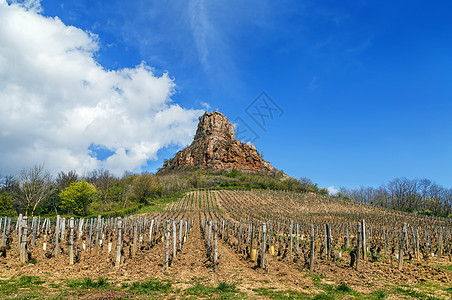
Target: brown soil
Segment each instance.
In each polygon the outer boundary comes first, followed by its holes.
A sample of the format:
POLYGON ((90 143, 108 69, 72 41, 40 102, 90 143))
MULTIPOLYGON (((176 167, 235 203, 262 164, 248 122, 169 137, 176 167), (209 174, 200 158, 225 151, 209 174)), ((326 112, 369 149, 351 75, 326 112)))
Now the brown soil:
MULTIPOLYGON (((182 249, 177 255, 167 273, 163 273, 164 246, 162 241, 149 250, 139 251, 135 257, 126 259, 125 263, 117 267, 113 265, 115 250, 108 254, 104 246, 99 253, 84 251, 80 262, 72 266, 68 265, 68 254, 64 253, 55 258, 48 259, 44 255, 41 239, 32 250, 33 257, 37 260, 35 265, 20 263, 15 243, 5 258, 0 258, 0 279, 9 278, 18 274, 39 276, 46 279, 46 284, 63 280, 61 279, 88 277, 94 278, 104 277, 119 287, 123 282, 132 282, 155 278, 171 280, 176 288, 184 290, 197 282, 213 285, 223 281, 237 284, 237 288, 254 298, 261 298, 252 290, 259 287, 274 288, 278 290, 293 290, 306 293, 314 293, 323 292, 318 284, 336 284, 345 283, 357 292, 368 294, 376 290, 387 290, 405 283, 410 286, 423 282, 432 282, 449 286, 452 282, 452 272, 431 266, 436 265, 451 265, 448 258, 426 262, 406 262, 402 272, 392 267, 388 259, 382 259, 378 262, 363 262, 360 272, 348 267, 349 258, 348 253, 343 253, 343 258, 334 263, 326 260, 318 260, 313 273, 302 269, 303 261, 297 264, 268 254, 269 269, 265 270, 258 268, 256 263, 251 261, 220 239, 218 244, 220 257, 218 272, 215 273, 212 263, 208 260, 206 248, 202 236, 197 216, 194 225, 182 249), (320 282, 316 284, 312 278, 319 274, 320 282)), ((128 297, 125 293, 114 291, 96 292, 75 296, 82 299, 114 299, 128 297)), ((438 293, 438 297, 445 296, 438 293)))

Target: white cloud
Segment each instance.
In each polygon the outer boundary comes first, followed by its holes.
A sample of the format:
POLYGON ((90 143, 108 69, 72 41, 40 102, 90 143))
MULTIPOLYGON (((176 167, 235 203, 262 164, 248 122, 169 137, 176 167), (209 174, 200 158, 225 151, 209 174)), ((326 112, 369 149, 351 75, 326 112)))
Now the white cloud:
POLYGON ((335 195, 340 191, 333 186, 331 186, 327 188, 328 191, 330 195, 335 195))
POLYGON ((206 111, 210 111, 211 109, 211 108, 210 104, 206 102, 202 102, 201 105, 203 106, 206 111))
POLYGON ((203 111, 183 108, 170 100, 175 88, 175 82, 166 74, 155 76, 152 69, 144 63, 135 67, 116 70, 106 70, 94 59, 98 47, 97 36, 72 26, 67 26, 58 18, 46 17, 40 14, 40 1, 27 0, 19 4, 15 2, 9 4, 4 0, 0 0, 0 73, 0 169, 1 173, 16 172, 21 168, 44 162, 52 172, 75 169, 79 172, 104 167, 118 174, 125 170, 139 171, 148 159, 157 159, 157 151, 163 147, 173 144, 185 145, 190 142, 196 128, 197 118, 203 111), (103 161, 91 156, 88 147, 93 144, 103 146, 115 153, 103 161))

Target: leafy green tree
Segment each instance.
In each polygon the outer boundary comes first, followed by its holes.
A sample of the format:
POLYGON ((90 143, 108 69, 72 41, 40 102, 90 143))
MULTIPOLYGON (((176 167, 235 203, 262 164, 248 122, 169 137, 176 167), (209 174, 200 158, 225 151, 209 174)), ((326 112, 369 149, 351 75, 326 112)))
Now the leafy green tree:
POLYGON ((16 214, 12 207, 12 202, 13 200, 11 196, 5 192, 1 192, 3 193, 0 193, 0 216, 15 216, 16 214))
POLYGON ((59 196, 62 200, 61 205, 61 209, 67 212, 82 216, 87 214, 87 208, 90 202, 94 200, 97 194, 96 188, 91 184, 88 183, 84 180, 78 182, 74 182, 68 187, 59 194, 59 196))

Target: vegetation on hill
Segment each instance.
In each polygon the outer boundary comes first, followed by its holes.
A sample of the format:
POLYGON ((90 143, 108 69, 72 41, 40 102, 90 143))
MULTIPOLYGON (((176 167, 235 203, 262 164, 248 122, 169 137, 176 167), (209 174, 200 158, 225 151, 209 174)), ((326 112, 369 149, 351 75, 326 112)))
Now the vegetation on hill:
POLYGON ((229 172, 194 169, 181 171, 159 175, 148 173, 137 174, 125 173, 119 177, 106 170, 101 169, 92 171, 80 177, 75 171, 61 172, 53 179, 41 164, 24 170, 17 176, 0 176, 0 202, 1 206, 0 215, 12 215, 21 213, 29 215, 72 215, 85 216, 101 214, 105 216, 110 215, 114 216, 121 215, 137 211, 143 206, 156 203, 158 199, 171 197, 176 194, 192 189, 203 188, 265 189, 284 190, 328 194, 326 188, 320 188, 309 179, 303 178, 299 180, 288 176, 281 172, 275 172, 271 174, 246 174, 233 169, 229 172))
POLYGON ((448 189, 435 183, 428 179, 417 179, 397 178, 377 188, 369 187, 362 187, 351 189, 343 187, 340 188, 339 196, 343 196, 354 200, 361 203, 372 204, 378 206, 402 211, 434 216, 447 217, 452 218, 452 189, 448 189))
MULTIPOLYGON (((21 213, 29 215, 69 215, 90 216, 100 214, 104 216, 123 216, 140 210, 143 206, 159 204, 161 198, 170 199, 184 191, 202 188, 261 189, 283 190, 307 193, 329 194, 327 188, 320 188, 308 178, 295 179, 278 170, 269 174, 244 173, 234 169, 230 171, 220 171, 191 168, 186 168, 169 173, 159 174, 145 173, 139 174, 125 173, 119 177, 106 170, 95 170, 80 176, 74 171, 59 173, 54 179, 41 165, 25 169, 17 176, 0 176, 0 216, 6 215, 11 216, 21 213)), ((409 212, 445 217, 452 217, 452 190, 440 186, 426 179, 412 181, 402 177, 378 188, 362 187, 355 189, 341 188, 338 196, 348 198, 358 202, 409 212)))

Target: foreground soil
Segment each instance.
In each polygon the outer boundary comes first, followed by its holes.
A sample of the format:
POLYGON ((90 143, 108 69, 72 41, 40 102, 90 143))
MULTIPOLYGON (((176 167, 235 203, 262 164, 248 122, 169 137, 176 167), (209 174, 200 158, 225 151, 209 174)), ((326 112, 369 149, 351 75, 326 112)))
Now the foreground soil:
POLYGON ((81 259, 77 264, 70 266, 67 252, 50 259, 45 257, 40 240, 32 250, 34 264, 20 264, 15 244, 5 257, 0 257, 0 298, 54 298, 77 299, 168 298, 203 298, 298 299, 452 299, 452 264, 448 258, 406 262, 402 271, 392 266, 389 258, 382 257, 376 262, 364 262, 359 272, 349 267, 349 252, 337 249, 341 254, 341 258, 334 262, 319 259, 313 272, 303 268, 304 263, 303 259, 296 263, 269 254, 268 270, 262 270, 253 262, 227 244, 220 240, 219 245, 220 262, 217 273, 207 257, 207 251, 202 237, 198 218, 195 218, 194 226, 186 241, 167 271, 163 273, 164 245, 160 242, 148 250, 138 251, 134 257, 128 258, 119 266, 113 266, 115 252, 107 253, 107 247, 102 246, 96 254, 95 249, 83 251, 81 259))

